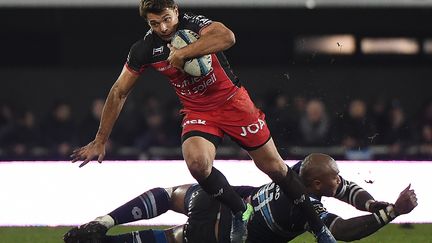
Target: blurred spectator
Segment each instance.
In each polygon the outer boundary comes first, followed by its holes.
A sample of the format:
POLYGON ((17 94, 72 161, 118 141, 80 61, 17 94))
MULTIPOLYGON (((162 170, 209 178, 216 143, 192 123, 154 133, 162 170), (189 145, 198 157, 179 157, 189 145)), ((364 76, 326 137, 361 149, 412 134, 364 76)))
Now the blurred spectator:
MULTIPOLYGON (((179 109, 177 108, 168 109, 169 107, 165 107, 161 100, 157 96, 150 95, 142 102, 144 103, 140 108, 139 113, 135 118, 135 120, 139 121, 139 128, 129 131, 134 133, 134 137, 130 141, 132 146, 144 153, 151 147, 157 146, 166 147, 171 147, 180 143, 178 137, 173 138, 174 133, 181 131, 171 123, 172 127, 168 126, 168 123, 173 122, 170 112, 176 112, 175 116, 178 116, 179 109), (168 127, 175 130, 167 129, 168 127)), ((181 124, 180 122, 175 125, 181 124)))
POLYGON ((419 142, 419 152, 423 159, 431 159, 432 157, 432 125, 426 124, 422 126, 420 140, 419 138, 418 144, 419 142))
POLYGON ((421 115, 419 119, 419 123, 423 125, 426 124, 432 125, 432 100, 430 100, 426 102, 423 109, 422 110, 421 115))
POLYGON ((383 139, 383 135, 385 132, 386 128, 388 124, 387 120, 388 116, 388 103, 386 99, 382 97, 378 97, 373 103, 371 107, 371 118, 376 128, 376 132, 377 134, 376 139, 377 143, 381 143, 380 144, 384 143, 383 139))
POLYGON ((327 144, 330 133, 331 123, 329 118, 326 112, 325 106, 323 102, 317 99, 313 99, 307 102, 305 111, 300 118, 298 126, 300 137, 299 145, 312 146, 323 146, 327 144))
MULTIPOLYGON (((381 96, 373 103, 369 112, 364 101, 360 99, 352 100, 342 115, 333 120, 326 110, 326 104, 318 99, 308 100, 302 96, 291 98, 285 93, 278 92, 276 96, 273 92, 267 99, 256 98, 258 104, 267 114, 266 120, 273 131, 272 135, 283 158, 292 158, 299 155, 311 147, 319 146, 336 152, 332 155, 344 159, 432 159, 432 101, 426 102, 415 118, 408 117, 400 103, 396 100, 389 102, 381 96), (345 146, 343 147, 326 147, 333 144, 345 146), (374 145, 381 145, 370 148, 374 145)), ((72 118, 70 105, 64 102, 56 102, 49 114, 40 125, 36 121, 40 120, 31 110, 22 110, 5 102, 0 102, 0 160, 66 160, 78 140, 81 145, 92 140, 99 125, 104 99, 96 98, 92 103, 88 113, 79 124, 79 130, 72 118)), ((161 159, 180 159, 181 155, 177 149, 180 144, 181 123, 180 106, 178 100, 164 100, 156 96, 150 96, 143 101, 144 105, 137 105, 136 100, 127 103, 118 123, 114 128, 112 138, 107 149, 112 149, 109 159, 136 159, 140 158, 161 159), (170 154, 165 157, 165 150, 170 154)), ((221 144, 219 156, 223 159, 249 159, 241 151, 232 149, 235 142, 227 140, 221 144)))
POLYGON ((175 102, 171 102, 167 105, 167 109, 168 113, 165 119, 166 119, 166 123, 165 124, 167 140, 170 145, 174 147, 178 147, 181 145, 181 141, 180 136, 181 138, 182 126, 181 128, 182 123, 183 115, 181 115, 181 107, 178 101, 176 100, 175 102))
POLYGON ((364 101, 360 99, 356 99, 351 101, 348 107, 348 111, 340 118, 339 122, 338 131, 341 144, 348 149, 363 149, 370 145, 374 144, 374 140, 378 134, 377 134, 372 122, 367 113, 367 109, 366 105, 364 101))
POLYGON ((68 159, 72 149, 76 143, 76 134, 77 128, 75 123, 72 119, 71 112, 71 108, 69 104, 62 101, 60 101, 55 103, 48 116, 42 124, 42 132, 45 139, 45 144, 52 152, 51 156, 56 159, 68 159))
POLYGON ((11 106, 5 102, 3 103, 4 102, 0 103, 0 149, 5 147, 7 143, 7 137, 10 133, 15 123, 14 117, 13 110, 11 106))
POLYGON ((153 146, 173 146, 169 140, 169 136, 167 134, 171 131, 166 131, 164 124, 164 116, 159 112, 155 112, 147 114, 146 119, 146 125, 147 129, 142 133, 138 137, 135 142, 135 146, 142 151, 146 151, 153 146))
POLYGON ((16 117, 16 121, 7 135, 6 138, 7 155, 8 159, 19 160, 31 158, 32 154, 32 149, 40 145, 41 136, 40 135, 40 129, 36 125, 34 114, 31 111, 25 110, 23 111, 18 111, 16 117))
POLYGON ((278 148, 282 148, 288 146, 288 144, 293 144, 295 143, 294 139, 297 137, 295 123, 292 118, 292 107, 290 107, 288 96, 284 94, 278 94, 272 99, 274 104, 271 104, 266 112, 267 114, 266 120, 272 132, 272 136, 278 148))
POLYGON ((390 145, 390 156, 394 157, 395 156, 400 155, 412 139, 411 133, 411 129, 409 125, 404 111, 398 101, 394 100, 391 104, 391 106, 388 112, 385 129, 383 130, 382 139, 383 144, 390 145))
POLYGON ((89 112, 81 122, 79 125, 79 130, 78 128, 79 136, 79 144, 85 144, 94 139, 95 134, 98 129, 104 104, 105 100, 101 98, 98 98, 94 100, 93 101, 89 112))
POLYGON ((307 102, 307 100, 304 96, 300 95, 296 95, 293 100, 293 104, 294 110, 292 116, 296 117, 300 117, 305 111, 307 102))
POLYGON ((12 123, 13 119, 13 115, 12 108, 9 104, 5 103, 1 102, 3 103, 0 103, 0 127, 3 127, 8 124, 12 123))
POLYGON ((131 100, 127 102, 122 110, 122 114, 118 118, 118 120, 115 125, 112 131, 112 136, 110 136, 110 140, 115 147, 123 146, 130 147, 134 145, 134 142, 139 134, 145 129, 145 121, 143 121, 141 115, 137 109, 136 101, 131 100))

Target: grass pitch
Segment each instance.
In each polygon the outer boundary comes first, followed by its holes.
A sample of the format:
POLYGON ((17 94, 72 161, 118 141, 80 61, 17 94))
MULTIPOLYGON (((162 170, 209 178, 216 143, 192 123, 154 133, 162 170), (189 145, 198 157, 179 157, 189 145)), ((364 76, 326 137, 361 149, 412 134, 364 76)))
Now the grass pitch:
MULTIPOLYGON (((415 224, 410 227, 401 227, 404 225, 390 224, 380 230, 376 233, 368 237, 356 242, 373 243, 421 243, 432 243, 432 224, 415 224)), ((62 243, 62 235, 72 227, 0 227, 0 243, 62 243)), ((108 234, 118 234, 132 231, 145 229, 147 227, 141 226, 119 226, 110 230, 108 234)), ((298 243, 314 242, 314 238, 310 234, 305 233, 291 242, 298 243)), ((162 229, 167 227, 157 227, 162 229)))

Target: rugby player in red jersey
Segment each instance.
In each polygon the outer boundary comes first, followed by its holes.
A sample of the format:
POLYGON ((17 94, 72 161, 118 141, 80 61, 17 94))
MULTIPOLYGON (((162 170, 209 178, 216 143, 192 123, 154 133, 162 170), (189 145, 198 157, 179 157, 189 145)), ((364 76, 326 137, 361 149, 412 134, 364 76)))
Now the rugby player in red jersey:
MULTIPOLYGON (((99 217, 88 223, 71 229, 64 236, 65 243, 133 243, 137 242, 158 243, 200 243, 204 241, 210 243, 229 243, 231 216, 230 211, 203 191, 197 183, 193 185, 183 185, 170 188, 154 188, 129 201, 106 215, 99 217), (163 230, 152 229, 117 235, 104 234, 113 226, 155 217, 164 213, 169 210, 187 215, 188 219, 186 224, 163 230)), ((411 212, 417 205, 416 193, 409 186, 402 191, 394 204, 375 200, 369 193, 354 182, 345 179, 339 175, 339 171, 336 161, 328 155, 315 153, 310 155, 292 167, 296 173, 300 173, 307 186, 307 191, 316 211, 328 227, 336 239, 344 241, 358 240, 372 234, 389 223, 398 216, 411 212), (371 212, 362 216, 344 219, 326 210, 320 199, 324 196, 334 198, 351 205, 361 211, 371 212)), ((254 215, 248 224, 248 234, 246 242, 255 243, 286 243, 309 229, 304 216, 296 205, 273 182, 259 187, 241 186, 235 186, 234 190, 243 198, 250 201, 254 208, 254 215)))
POLYGON ((186 13, 180 14, 177 4, 172 0, 140 0, 140 15, 149 23, 150 29, 144 38, 132 45, 124 68, 108 94, 103 111, 99 128, 94 140, 87 145, 75 150, 71 156, 73 162, 81 160, 80 168, 96 157, 101 163, 105 155, 105 145, 125 101, 139 77, 146 69, 153 68, 166 76, 176 92, 183 106, 182 139, 182 148, 183 156, 192 175, 198 182, 203 190, 230 208, 233 214, 232 235, 232 242, 241 242, 246 232, 246 226, 251 210, 250 206, 246 205, 230 186, 224 175, 213 166, 217 146, 225 133, 247 151, 258 168, 269 176, 302 210, 319 242, 336 242, 317 215, 305 193, 305 188, 296 174, 286 167, 273 142, 263 113, 255 107, 246 90, 232 71, 227 60, 222 52, 235 44, 234 33, 222 23, 210 20, 204 16, 186 13), (199 77, 192 77, 182 70, 185 60, 211 54, 212 62, 212 70, 206 75, 199 77), (200 39, 183 48, 177 49, 168 44, 178 29, 187 29, 199 34, 200 39))

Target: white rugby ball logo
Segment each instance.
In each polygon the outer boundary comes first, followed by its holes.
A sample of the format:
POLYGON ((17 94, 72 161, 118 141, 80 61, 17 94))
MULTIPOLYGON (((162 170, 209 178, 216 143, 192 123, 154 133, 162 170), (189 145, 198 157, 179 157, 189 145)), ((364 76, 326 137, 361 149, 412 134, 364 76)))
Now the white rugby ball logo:
MULTIPOLYGON (((211 55, 209 54, 186 61, 184 67, 184 71, 190 75, 195 77, 204 76, 208 74, 212 69, 212 64, 211 55)), ((199 39, 199 35, 191 30, 186 29, 178 30, 172 39, 171 44, 174 47, 178 49, 182 48, 190 44, 199 39)))

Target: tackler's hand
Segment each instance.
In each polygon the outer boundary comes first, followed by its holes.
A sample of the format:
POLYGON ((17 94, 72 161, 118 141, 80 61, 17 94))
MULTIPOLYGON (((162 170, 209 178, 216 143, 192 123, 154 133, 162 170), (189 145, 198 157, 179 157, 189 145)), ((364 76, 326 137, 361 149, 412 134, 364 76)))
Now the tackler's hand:
POLYGON ((409 184, 408 187, 403 190, 396 201, 394 207, 395 213, 399 215, 404 214, 406 214, 410 212, 418 205, 415 191, 412 189, 410 189, 411 184, 409 184))
POLYGON ((102 163, 103 159, 105 155, 105 145, 97 142, 96 141, 92 141, 87 145, 83 147, 74 150, 72 154, 70 156, 72 159, 71 163, 74 163, 81 160, 84 161, 79 165, 80 169, 82 167, 91 161, 94 157, 98 156, 98 159, 97 159, 99 163, 102 163))

